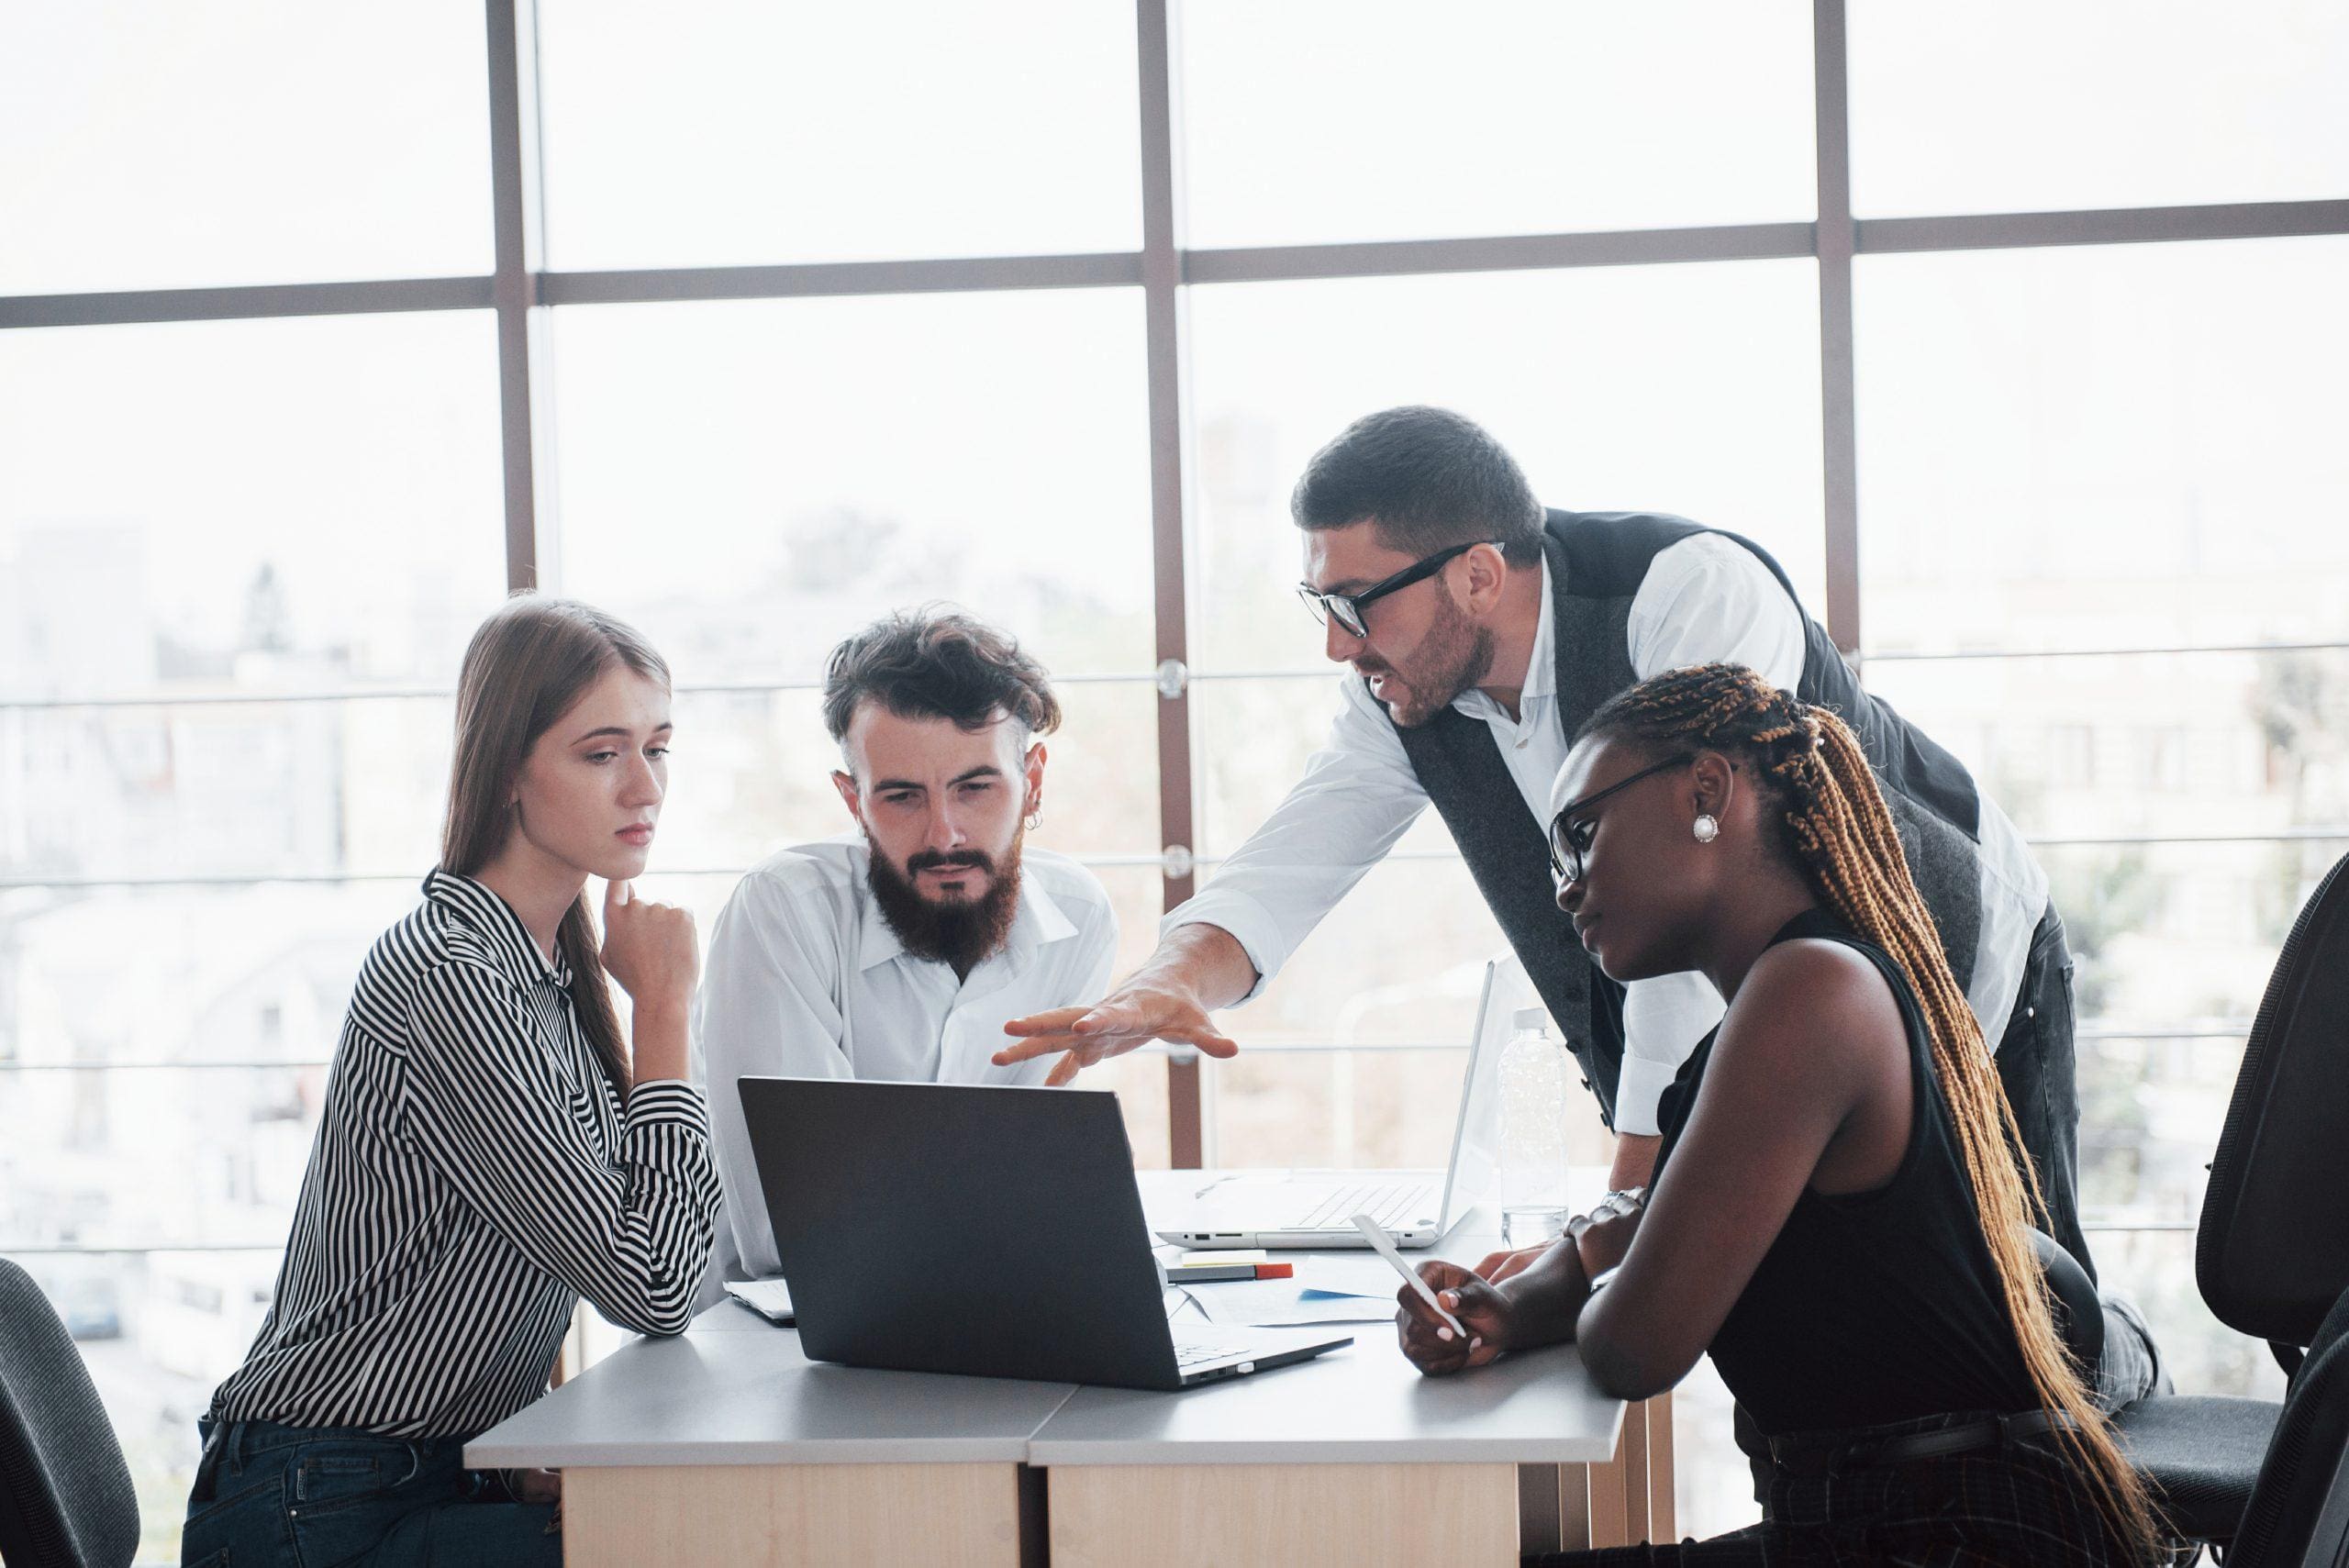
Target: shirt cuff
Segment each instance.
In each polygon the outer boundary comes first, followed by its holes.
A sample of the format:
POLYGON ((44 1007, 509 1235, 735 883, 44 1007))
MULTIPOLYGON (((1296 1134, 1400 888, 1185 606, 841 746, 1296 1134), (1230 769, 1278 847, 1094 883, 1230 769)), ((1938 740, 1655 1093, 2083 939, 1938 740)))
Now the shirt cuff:
MULTIPOLYGON (((705 1240, 721 1204, 721 1185, 715 1162, 706 1103, 698 1090, 679 1080, 654 1080, 638 1084, 630 1093, 623 1124, 620 1162, 632 1171, 631 1188, 637 1198, 649 1202, 680 1202, 696 1218, 705 1240), (658 1199, 653 1195, 665 1190, 671 1196, 658 1199)), ((697 1276, 705 1262, 699 1254, 691 1262, 691 1272, 697 1276)))
POLYGON ((1662 1093, 1673 1084, 1678 1073, 1678 1063, 1656 1062, 1627 1054, 1621 1062, 1615 1106, 1614 1127, 1618 1135, 1659 1136, 1658 1108, 1662 1093))
POLYGON ((1211 886, 1166 915, 1160 924, 1161 941, 1184 926, 1208 924, 1222 929, 1238 942, 1257 974, 1255 983, 1232 1006, 1256 998, 1272 978, 1287 954, 1272 915, 1256 900, 1243 894, 1218 891, 1211 886))
POLYGON ((643 1081, 634 1085, 628 1099, 624 1121, 624 1131, 656 1124, 677 1124, 708 1134, 708 1114, 702 1092, 684 1081, 672 1079, 643 1081))

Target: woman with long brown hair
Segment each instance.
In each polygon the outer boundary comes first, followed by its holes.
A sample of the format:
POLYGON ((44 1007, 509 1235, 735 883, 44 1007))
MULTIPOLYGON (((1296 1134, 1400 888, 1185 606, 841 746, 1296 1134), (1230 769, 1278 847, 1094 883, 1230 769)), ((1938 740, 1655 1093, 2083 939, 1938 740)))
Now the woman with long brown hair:
POLYGON ((628 627, 582 604, 521 595, 490 617, 471 640, 459 682, 453 768, 440 866, 424 881, 424 902, 373 945, 354 987, 271 1309, 243 1364, 219 1386, 200 1426, 206 1441, 183 1538, 184 1562, 208 1564, 560 1564, 555 1475, 488 1476, 462 1468, 462 1443, 542 1394, 563 1333, 582 1296, 618 1325, 653 1335, 682 1331, 708 1255, 718 1194, 702 1096, 687 1085, 686 1019, 698 963, 690 915, 634 897, 666 790, 671 680, 661 659, 628 627), (606 976, 632 996, 632 1040, 619 1029, 606 976), (603 880, 601 940, 587 901, 591 878, 603 880))
POLYGON ((1723 1022, 1693 1053, 1664 1102, 1662 1154, 1649 1190, 1617 1195, 1539 1256, 1496 1254, 1474 1273, 1440 1261, 1421 1267, 1466 1331, 1456 1336, 1407 1290, 1397 1321, 1405 1351, 1425 1373, 1454 1373, 1509 1350, 1574 1339, 1599 1387, 1627 1400, 1668 1390, 1707 1352, 1768 1440, 1774 1473, 1763 1529, 1711 1541, 1568 1555, 1571 1563, 2107 1563, 2145 1561, 2157 1539, 2147 1500, 2058 1336, 2029 1230, 2037 1195, 1987 1050, 1949 967, 1861 745, 1843 722, 1734 665, 1667 672, 1609 700, 1584 728, 1559 778, 1550 841, 1561 903, 1600 966, 1617 981, 1697 969, 1730 1001, 1723 1022))

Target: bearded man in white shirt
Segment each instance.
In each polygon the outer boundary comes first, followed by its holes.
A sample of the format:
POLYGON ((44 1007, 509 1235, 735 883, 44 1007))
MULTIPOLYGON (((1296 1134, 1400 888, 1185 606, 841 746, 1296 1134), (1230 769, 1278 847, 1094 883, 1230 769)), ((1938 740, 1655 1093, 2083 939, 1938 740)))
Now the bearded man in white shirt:
MULTIPOLYGON (((1251 997, 1431 803, 1444 817, 1487 902, 1578 1060, 1619 1143, 1611 1185, 1643 1185, 1658 1149, 1657 1103, 1683 1061, 1723 1015, 1719 993, 1693 973, 1618 985, 1591 964, 1555 895, 1543 839, 1564 807, 1551 789, 1583 719, 1614 694, 1671 668, 1714 662, 1744 664, 1811 703, 1835 708, 1860 735, 1901 834, 1911 870, 1988 1043, 2047 1201, 2049 1230, 2093 1274, 2077 1213, 2071 964, 2045 877, 2014 827, 1952 755, 1864 690, 1776 562, 1751 540, 1665 514, 1545 511, 1510 454, 1475 423, 1442 408, 1401 406, 1361 418, 1312 458, 1291 499, 1306 558, 1300 593, 1326 628, 1326 656, 1349 667, 1330 740, 1289 795, 1194 899, 1166 917, 1158 951, 1099 1002, 1014 1020, 1000 1062, 1061 1056, 1050 1082, 1155 1038, 1229 1057, 1238 1049, 1209 1015, 1251 997)), ((2135 1397, 2158 1376, 2140 1319, 2108 1336, 2111 1398, 2135 1397)))
POLYGON ((1002 632, 962 612, 928 607, 893 614, 842 642, 831 654, 823 697, 824 718, 844 762, 831 776, 855 828, 838 838, 781 851, 747 873, 714 926, 695 1013, 695 1043, 708 1096, 726 1209, 719 1229, 719 1277, 774 1277, 780 1268, 735 1083, 743 1074, 957 1083, 1041 1084, 1050 1062, 992 1063, 1008 1019, 1098 995, 1108 981, 1119 930, 1101 884, 1071 859, 1023 844, 1042 812, 1047 750, 1040 738, 1056 729, 1062 715, 1044 669, 1002 632))

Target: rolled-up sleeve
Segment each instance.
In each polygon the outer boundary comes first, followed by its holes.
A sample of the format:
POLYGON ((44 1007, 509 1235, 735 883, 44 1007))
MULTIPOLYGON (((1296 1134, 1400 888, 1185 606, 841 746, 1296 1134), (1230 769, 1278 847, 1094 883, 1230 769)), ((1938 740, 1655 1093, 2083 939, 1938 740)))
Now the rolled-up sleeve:
POLYGON ((1628 984, 1623 1005, 1626 1051, 1620 1064, 1613 1126, 1618 1133, 1655 1137, 1660 1131, 1658 1114, 1660 1098, 1702 1037, 1721 1020, 1725 1008, 1720 994, 1704 976, 1691 970, 1628 984))
POLYGON ((404 1120, 422 1156, 475 1212, 534 1265, 579 1294, 617 1325, 650 1335, 671 1335, 685 1329, 710 1248, 719 1194, 706 1106, 698 1091, 674 1079, 640 1083, 627 1099, 616 1157, 604 1156, 558 1065, 572 1048, 551 1029, 550 1013, 567 1004, 527 992, 484 965, 453 960, 423 974, 410 1006, 404 1120))

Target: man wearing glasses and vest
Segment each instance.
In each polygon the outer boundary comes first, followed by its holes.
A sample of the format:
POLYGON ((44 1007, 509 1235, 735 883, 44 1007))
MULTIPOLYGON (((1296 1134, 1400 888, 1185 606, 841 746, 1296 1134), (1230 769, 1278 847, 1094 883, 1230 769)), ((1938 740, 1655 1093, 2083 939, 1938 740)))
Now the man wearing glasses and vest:
MULTIPOLYGON (((1402 406, 1361 418, 1314 456, 1291 497, 1306 551, 1301 595, 1325 627, 1327 657, 1352 669, 1329 740, 1293 791, 1197 895, 1166 917, 1159 949, 1099 1003, 1013 1020, 1001 1062, 1061 1052, 1051 1082, 1153 1039, 1187 1044, 1221 1058, 1237 1051, 1209 1015, 1251 997, 1431 802, 1449 826, 1482 893, 1575 1053, 1619 1143, 1610 1187, 1642 1185, 1657 1151, 1657 1102, 1685 1058, 1724 1013, 1720 996, 1695 973, 1619 985, 1595 969, 1556 903, 1545 843, 1553 782, 1583 720, 1609 696, 1666 670, 1707 662, 1737 662, 1843 717, 1860 735, 1899 828, 1909 864, 1987 1042, 2044 1193, 2054 1236, 2094 1275, 2077 1214, 2076 1086, 2070 960, 2046 880, 2016 828, 1952 755, 1862 688, 1821 627, 1803 611, 1780 565, 1752 541, 1667 514, 1545 512, 1513 458, 1479 426, 1442 408, 1402 406)), ((2125 1403, 2158 1376, 2141 1319, 2109 1307, 2109 1399, 2125 1403)))

